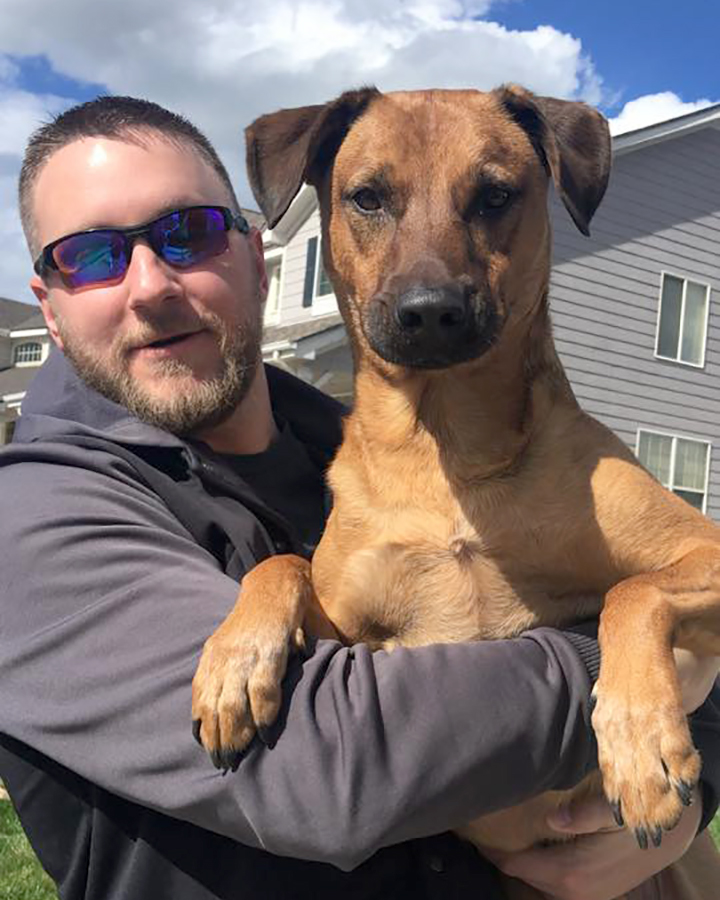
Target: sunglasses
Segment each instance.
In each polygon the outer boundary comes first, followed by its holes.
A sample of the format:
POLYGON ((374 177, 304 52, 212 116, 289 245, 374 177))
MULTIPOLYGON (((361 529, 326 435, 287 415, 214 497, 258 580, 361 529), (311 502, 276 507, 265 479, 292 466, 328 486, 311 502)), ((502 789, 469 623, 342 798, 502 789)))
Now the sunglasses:
POLYGON ((100 285, 121 280, 126 275, 135 241, 145 237, 156 255, 175 268, 189 268, 228 250, 228 233, 233 227, 242 233, 249 233, 249 224, 244 217, 220 206, 193 206, 170 212, 142 226, 111 229, 103 228, 84 231, 65 236, 47 245, 33 265, 35 272, 42 277, 48 270, 57 271, 66 287, 73 289, 100 285))

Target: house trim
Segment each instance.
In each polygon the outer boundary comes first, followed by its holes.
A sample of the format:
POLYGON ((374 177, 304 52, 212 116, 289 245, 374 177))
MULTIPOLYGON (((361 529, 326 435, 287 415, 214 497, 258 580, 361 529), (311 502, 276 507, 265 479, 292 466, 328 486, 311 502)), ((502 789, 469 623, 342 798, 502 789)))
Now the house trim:
POLYGON ((25 329, 11 330, 9 335, 12 339, 16 339, 28 337, 38 337, 47 336, 48 332, 47 327, 37 327, 39 328, 25 329))
POLYGON ((713 104, 707 108, 627 132, 613 137, 613 154, 622 155, 640 148, 694 132, 709 126, 720 130, 720 104, 713 104))
POLYGON ((23 391, 17 393, 7 394, 0 398, 6 409, 19 409, 27 391, 23 391))
POLYGON ((279 222, 272 229, 268 228, 263 232, 263 244, 285 246, 317 206, 317 196, 314 188, 308 184, 304 184, 279 222))

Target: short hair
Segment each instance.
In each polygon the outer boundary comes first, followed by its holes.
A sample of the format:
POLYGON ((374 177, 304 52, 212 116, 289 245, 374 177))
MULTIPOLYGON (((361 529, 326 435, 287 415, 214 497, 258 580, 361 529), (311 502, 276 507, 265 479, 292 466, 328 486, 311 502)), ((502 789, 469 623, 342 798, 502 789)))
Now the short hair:
POLYGON ((33 211, 33 189, 42 168, 54 153, 76 140, 89 137, 102 137, 140 143, 148 133, 153 133, 180 146, 192 148, 213 168, 227 188, 235 213, 240 209, 228 172, 207 137, 187 119, 151 101, 127 96, 102 96, 69 108, 35 131, 29 139, 21 167, 18 189, 20 216, 27 243, 33 258, 39 253, 33 211))

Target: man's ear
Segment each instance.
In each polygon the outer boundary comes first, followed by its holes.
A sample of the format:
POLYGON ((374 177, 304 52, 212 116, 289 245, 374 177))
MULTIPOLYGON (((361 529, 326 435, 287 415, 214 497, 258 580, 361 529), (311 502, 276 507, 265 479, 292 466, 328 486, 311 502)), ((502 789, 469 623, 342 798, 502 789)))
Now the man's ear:
POLYGON ((351 125, 379 93, 375 88, 370 87, 343 93, 339 98, 326 104, 283 110, 260 117, 246 128, 247 169, 251 188, 270 228, 274 227, 285 212, 304 182, 314 183, 331 164, 338 149, 351 125))
POLYGON ((58 330, 56 318, 51 306, 48 295, 48 291, 43 280, 39 276, 35 275, 31 278, 30 287, 38 300, 51 338, 59 349, 63 350, 63 343, 58 330))
POLYGON ((598 111, 583 103, 536 96, 516 85, 505 85, 494 92, 503 108, 528 135, 541 160, 551 176, 558 194, 579 230, 585 235, 589 236, 589 224, 603 197, 609 180, 612 154, 611 138, 607 121, 598 111))

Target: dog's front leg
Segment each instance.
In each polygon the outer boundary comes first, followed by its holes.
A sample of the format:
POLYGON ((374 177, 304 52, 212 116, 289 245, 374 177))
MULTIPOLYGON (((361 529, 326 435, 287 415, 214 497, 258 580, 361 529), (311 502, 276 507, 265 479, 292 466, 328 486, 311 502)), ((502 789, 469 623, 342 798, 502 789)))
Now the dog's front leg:
POLYGON ((599 760, 606 795, 615 809, 618 820, 634 830, 641 846, 660 843, 663 831, 675 826, 700 775, 700 759, 691 739, 672 651, 674 646, 682 646, 700 655, 720 656, 720 544, 706 544, 691 551, 673 565, 659 571, 626 579, 608 593, 600 619, 601 671, 594 693, 596 701, 592 722, 598 741, 599 760))
POLYGON ((243 751, 257 732, 261 735, 275 720, 281 704, 281 683, 285 673, 289 652, 301 646, 304 640, 303 627, 318 635, 334 635, 331 625, 318 606, 312 586, 310 562, 297 556, 279 555, 265 560, 244 576, 239 597, 232 611, 205 644, 192 685, 192 717, 195 736, 203 745, 218 769, 236 769, 243 751))

